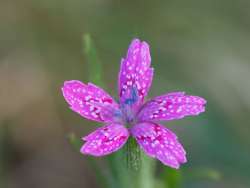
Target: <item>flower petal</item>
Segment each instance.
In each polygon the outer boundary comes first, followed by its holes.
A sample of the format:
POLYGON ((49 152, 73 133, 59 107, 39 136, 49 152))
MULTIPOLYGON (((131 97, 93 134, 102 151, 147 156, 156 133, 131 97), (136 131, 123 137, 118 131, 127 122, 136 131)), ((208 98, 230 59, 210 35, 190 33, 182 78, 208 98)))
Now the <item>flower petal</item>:
POLYGON ((147 122, 143 123, 141 123, 136 125, 131 129, 131 133, 135 138, 139 144, 146 154, 159 160, 164 164, 173 168, 174 168, 178 169, 180 165, 181 164, 186 162, 186 153, 182 146, 178 141, 176 135, 168 129, 164 127, 161 125, 156 124, 147 122))
POLYGON ((62 88, 63 96, 70 106, 70 108, 74 111, 78 113, 82 116, 88 119, 101 122, 113 122, 120 118, 121 114, 117 103, 104 91, 100 88, 96 86, 93 84, 89 83, 86 85, 79 81, 73 80, 71 81, 66 81, 64 82, 64 86, 62 88))
POLYGON ((82 146, 81 151, 81 153, 96 156, 101 156, 109 154, 116 151, 122 147, 126 142, 129 136, 128 130, 122 125, 120 124, 110 124, 97 129, 97 130, 85 137, 83 137, 83 140, 87 142, 82 146))
POLYGON ((156 97, 146 103, 140 112, 138 116, 139 121, 158 120, 169 120, 180 119, 186 116, 194 116, 199 114, 205 111, 205 108, 206 100, 200 97, 196 96, 191 96, 187 95, 186 96, 184 92, 172 92, 174 93, 170 93, 160 96, 156 97))
POLYGON ((146 96, 151 84, 153 76, 153 68, 150 67, 151 63, 151 60, 149 46, 146 42, 142 42, 138 39, 134 39, 130 45, 127 54, 126 58, 121 60, 121 66, 119 76, 119 88, 120 104, 127 104, 131 105, 135 108, 142 104, 144 97, 146 96))

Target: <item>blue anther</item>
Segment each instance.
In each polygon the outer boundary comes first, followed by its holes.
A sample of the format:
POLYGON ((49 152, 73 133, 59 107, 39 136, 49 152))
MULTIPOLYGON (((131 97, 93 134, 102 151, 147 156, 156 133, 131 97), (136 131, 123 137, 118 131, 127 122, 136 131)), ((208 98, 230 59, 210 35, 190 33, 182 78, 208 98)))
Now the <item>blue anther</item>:
POLYGON ((122 116, 122 112, 120 110, 116 110, 114 113, 114 116, 117 117, 121 117, 122 116))
POLYGON ((136 87, 133 87, 131 91, 131 98, 129 98, 125 100, 125 104, 130 105, 131 105, 137 102, 138 98, 138 94, 137 89, 136 87))

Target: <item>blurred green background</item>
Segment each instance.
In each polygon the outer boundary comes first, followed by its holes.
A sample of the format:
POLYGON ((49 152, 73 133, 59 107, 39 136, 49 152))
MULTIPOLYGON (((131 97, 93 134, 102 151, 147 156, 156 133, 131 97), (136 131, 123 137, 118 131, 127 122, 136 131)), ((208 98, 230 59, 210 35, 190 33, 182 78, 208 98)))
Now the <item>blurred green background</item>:
MULTIPOLYGON (((250 188, 250 123, 249 119, 250 107, 250 1, 246 0, 164 0, 148 1, 130 0, 126 1, 116 0, 0 0, 0 155, 0 186, 9 188, 46 187, 50 188, 85 187, 102 188, 102 184, 97 180, 95 172, 86 157, 75 151, 68 142, 67 135, 74 132, 77 139, 97 128, 99 124, 84 119, 69 109, 61 93, 60 88, 65 80, 76 79, 89 82, 91 65, 83 49, 83 34, 90 33, 94 42, 102 68, 102 82, 110 93, 117 97, 117 76, 121 57, 125 56, 130 41, 135 37, 147 41, 151 47, 152 64, 155 69, 155 75, 149 97, 155 96, 168 91, 185 91, 190 94, 202 96, 208 101, 206 112, 197 117, 189 117, 181 120, 164 123, 171 129, 175 131, 188 153, 188 163, 181 168, 183 178, 181 187, 190 188, 210 187, 219 188, 250 188)), ((163 169, 170 169, 158 163, 154 178, 165 180, 161 175, 163 169)), ((103 159, 95 158, 101 168, 105 170, 103 159)))

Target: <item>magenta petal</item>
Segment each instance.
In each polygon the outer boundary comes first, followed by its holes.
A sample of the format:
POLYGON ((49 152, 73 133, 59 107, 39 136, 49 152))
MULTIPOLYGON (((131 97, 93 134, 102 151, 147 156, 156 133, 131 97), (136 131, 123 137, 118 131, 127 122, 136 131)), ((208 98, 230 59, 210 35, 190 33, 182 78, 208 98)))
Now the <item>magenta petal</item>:
POLYGON ((176 135, 168 129, 164 127, 161 125, 156 124, 147 122, 143 123, 141 123, 136 125, 131 129, 131 133, 135 138, 139 144, 146 154, 159 160, 164 164, 173 168, 177 169, 181 166, 179 165, 186 162, 186 153, 182 146, 178 141, 176 135))
POLYGON ((206 102, 207 101, 202 98, 197 96, 191 96, 187 95, 186 96, 184 92, 172 92, 174 93, 170 93, 160 96, 156 97, 146 103, 141 111, 138 116, 139 121, 158 120, 169 120, 180 119, 186 116, 194 116, 199 114, 205 111, 205 106, 206 102))
POLYGON ((86 141, 86 143, 82 146, 81 151, 81 153, 96 156, 101 156, 109 154, 116 151, 122 147, 126 142, 129 136, 128 130, 122 125, 120 124, 110 124, 97 129, 97 130, 82 139, 86 141))
POLYGON ((90 83, 86 85, 79 81, 73 80, 71 81, 66 81, 64 82, 64 86, 62 88, 63 96, 70 106, 70 108, 74 111, 78 113, 82 116, 88 119, 101 122, 111 122, 115 121, 116 118, 117 120, 117 115, 119 115, 120 109, 119 111, 118 105, 107 93, 100 88, 90 83))
POLYGON ((121 66, 119 76, 119 88, 120 104, 129 104, 135 108, 139 106, 143 101, 144 97, 146 96, 151 84, 153 76, 153 70, 150 66, 151 64, 151 60, 149 46, 146 42, 142 42, 138 39, 134 39, 130 45, 127 54, 126 58, 121 60, 121 66))

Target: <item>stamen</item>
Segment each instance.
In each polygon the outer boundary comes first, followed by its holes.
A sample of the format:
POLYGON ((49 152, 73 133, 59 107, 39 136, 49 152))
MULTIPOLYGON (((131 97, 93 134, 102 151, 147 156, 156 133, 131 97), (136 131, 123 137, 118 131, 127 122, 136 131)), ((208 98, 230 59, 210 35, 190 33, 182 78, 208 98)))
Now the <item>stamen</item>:
POLYGON ((130 123, 134 121, 135 116, 136 112, 136 107, 134 105, 138 100, 138 92, 136 87, 132 87, 131 90, 131 94, 130 92, 131 97, 126 99, 123 106, 122 105, 122 110, 124 114, 126 123, 130 123))

